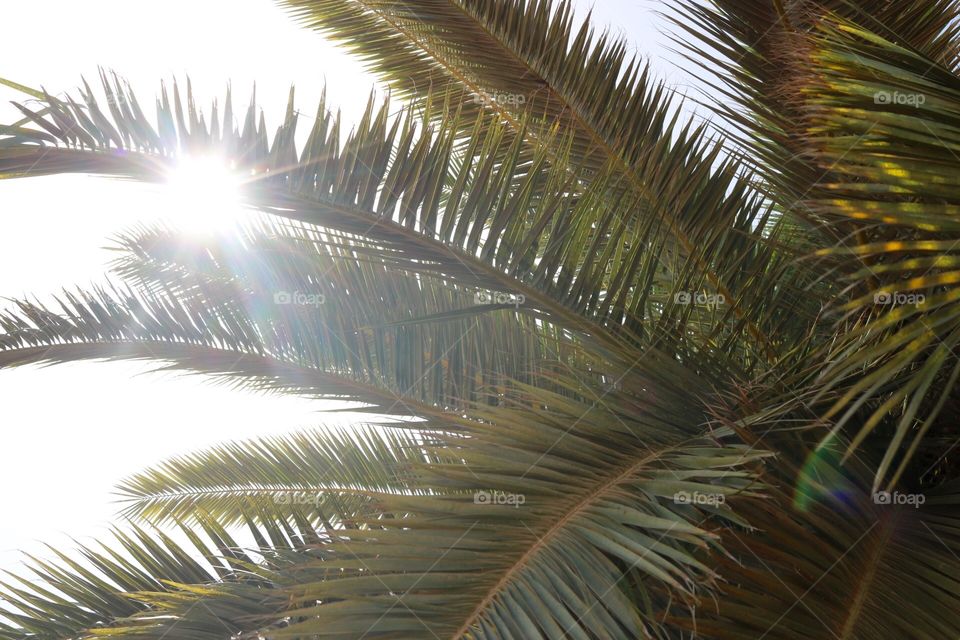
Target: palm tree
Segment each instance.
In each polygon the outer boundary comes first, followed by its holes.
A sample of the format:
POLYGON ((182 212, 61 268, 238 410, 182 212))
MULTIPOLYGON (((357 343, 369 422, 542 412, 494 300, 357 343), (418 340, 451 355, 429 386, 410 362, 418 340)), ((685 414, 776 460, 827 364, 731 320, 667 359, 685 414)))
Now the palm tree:
POLYGON ((162 92, 153 123, 125 84, 104 74, 101 91, 60 99, 16 84, 43 104, 0 132, 0 176, 8 178, 75 172, 157 181, 184 155, 220 154, 245 176, 244 199, 265 214, 254 223, 200 241, 163 226, 139 227, 122 236, 114 280, 98 289, 66 292, 50 308, 24 300, 0 317, 0 367, 90 359, 145 359, 255 389, 358 402, 371 423, 234 443, 169 461, 123 482, 126 523, 104 545, 33 562, 33 575, 3 581, 7 610, 0 638, 782 638, 945 638, 960 631, 960 487, 957 483, 960 261, 960 5, 953 0, 674 0, 677 43, 715 84, 720 128, 679 118, 674 95, 617 39, 575 22, 569 3, 544 0, 284 0, 292 16, 358 54, 391 88, 401 107, 372 100, 349 134, 322 101, 304 146, 296 149, 294 99, 272 139, 253 102, 237 128, 231 97, 202 115, 189 88, 162 92), (178 545, 167 533, 172 525, 190 542, 178 545), (255 540, 245 547, 235 540, 241 527, 255 540))

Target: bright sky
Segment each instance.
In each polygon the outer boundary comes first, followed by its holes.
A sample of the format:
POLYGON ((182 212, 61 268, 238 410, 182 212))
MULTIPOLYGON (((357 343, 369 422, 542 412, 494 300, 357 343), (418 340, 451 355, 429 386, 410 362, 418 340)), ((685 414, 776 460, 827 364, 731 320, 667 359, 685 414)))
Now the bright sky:
MULTIPOLYGON (((0 520, 0 569, 17 569, 21 555, 15 550, 41 551, 40 541, 69 548, 66 533, 82 541, 100 533, 116 511, 110 492, 119 480, 165 458, 227 440, 286 432, 320 423, 316 404, 300 398, 261 396, 204 383, 200 378, 142 373, 147 367, 126 363, 79 363, 53 367, 0 370, 0 424, 3 430, 0 452, 0 485, 4 513, 0 520)), ((291 83, 296 85, 299 109, 312 115, 326 78, 330 100, 348 114, 361 110, 375 81, 358 63, 324 41, 320 35, 297 27, 271 0, 172 0, 150 5, 122 0, 18 2, 9 23, 0 42, 0 76, 56 94, 75 90, 83 74, 93 85, 99 64, 129 79, 144 106, 151 105, 161 79, 190 76, 201 105, 223 96, 227 80, 232 81, 235 104, 245 105, 254 81, 270 127, 278 122, 291 83)), ((47 295, 63 288, 101 281, 111 255, 103 249, 111 235, 135 223, 160 218, 171 201, 161 188, 79 176, 0 181, 0 210, 4 219, 0 239, 0 298, 47 295)), ((667 50, 666 21, 653 13, 658 4, 651 0, 597 0, 594 11, 595 20, 627 35, 639 53, 653 58, 655 68, 675 86, 685 78, 671 66, 679 59, 667 50)), ((7 100, 25 97, 0 87, 0 124, 20 119, 7 100)), ((579 0, 575 4, 582 11, 592 4, 579 0)))

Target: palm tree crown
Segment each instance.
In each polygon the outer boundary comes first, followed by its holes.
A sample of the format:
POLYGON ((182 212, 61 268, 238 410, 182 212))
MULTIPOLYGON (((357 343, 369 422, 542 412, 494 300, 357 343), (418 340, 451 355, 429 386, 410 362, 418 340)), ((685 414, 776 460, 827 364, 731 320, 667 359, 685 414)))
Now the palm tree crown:
POLYGON ((349 132, 323 98, 312 121, 295 111, 292 91, 283 123, 271 134, 255 103, 235 109, 232 97, 201 111, 189 83, 162 89, 152 118, 123 81, 109 74, 67 99, 4 81, 40 102, 0 130, 0 178, 82 173, 160 182, 183 157, 219 157, 243 178, 243 199, 262 214, 248 224, 198 240, 165 225, 138 226, 121 235, 114 273, 102 287, 67 291, 48 306, 22 300, 0 315, 0 366, 127 358, 214 376, 247 388, 353 402, 371 417, 366 424, 232 443, 164 462, 121 483, 126 522, 101 546, 34 562, 32 575, 4 580, 0 638, 428 638, 457 639, 616 638, 945 638, 960 631, 960 488, 957 470, 960 265, 960 5, 953 0, 671 0, 677 43, 714 84, 718 126, 682 119, 673 93, 618 39, 577 22, 567 0, 283 0, 289 15, 357 54, 393 90, 390 100, 372 100, 349 132))

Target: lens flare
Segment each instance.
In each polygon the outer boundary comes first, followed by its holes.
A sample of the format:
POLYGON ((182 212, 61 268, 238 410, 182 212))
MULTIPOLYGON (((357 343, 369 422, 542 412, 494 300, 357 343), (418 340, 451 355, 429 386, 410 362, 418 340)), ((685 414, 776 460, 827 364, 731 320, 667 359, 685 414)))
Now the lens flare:
POLYGON ((794 507, 803 511, 807 511, 819 502, 829 502, 835 505, 845 505, 850 503, 857 492, 856 488, 841 470, 842 454, 837 443, 826 443, 809 454, 799 474, 794 496, 794 507))
POLYGON ((244 216, 246 211, 241 196, 242 176, 229 162, 220 157, 211 155, 197 156, 186 155, 180 158, 167 176, 165 194, 170 199, 165 204, 165 217, 181 231, 194 235, 205 235, 227 228, 244 216))

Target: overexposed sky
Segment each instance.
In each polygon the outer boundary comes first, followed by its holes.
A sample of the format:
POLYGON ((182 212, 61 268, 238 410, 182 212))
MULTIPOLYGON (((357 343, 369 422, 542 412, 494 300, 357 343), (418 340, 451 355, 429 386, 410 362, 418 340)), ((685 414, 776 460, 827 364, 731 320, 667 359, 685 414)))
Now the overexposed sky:
MULTIPOLYGON (((115 482, 164 458, 232 439, 287 432, 320 423, 316 404, 301 398, 262 396, 207 384, 197 376, 139 375, 148 367, 130 363, 77 363, 55 367, 0 370, 0 499, 0 570, 18 568, 21 550, 41 552, 40 541, 70 547, 66 533, 82 541, 101 532, 116 510, 110 494, 115 482)), ((129 79, 148 115, 161 79, 190 76, 201 106, 223 97, 227 81, 232 81, 235 105, 246 105, 253 82, 270 127, 275 126, 284 109, 290 84, 296 85, 299 110, 313 115, 325 80, 330 102, 351 114, 360 112, 375 81, 356 61, 327 43, 319 34, 298 27, 270 0, 172 0, 150 4, 120 0, 49 0, 45 2, 14 2, 5 6, 8 26, 0 40, 0 76, 51 93, 74 92, 84 75, 93 86, 100 65, 129 79)), ((47 295, 60 289, 102 281, 112 255, 104 249, 112 235, 136 223, 163 217, 171 205, 161 187, 77 175, 0 181, 0 298, 47 295)), ((659 4, 651 0, 577 0, 581 12, 593 6, 595 21, 627 36, 639 54, 651 57, 660 75, 676 86, 690 80, 671 66, 680 60, 667 50, 666 21, 654 13, 659 4)), ((0 124, 21 118, 7 101, 27 98, 0 86, 0 124)))

